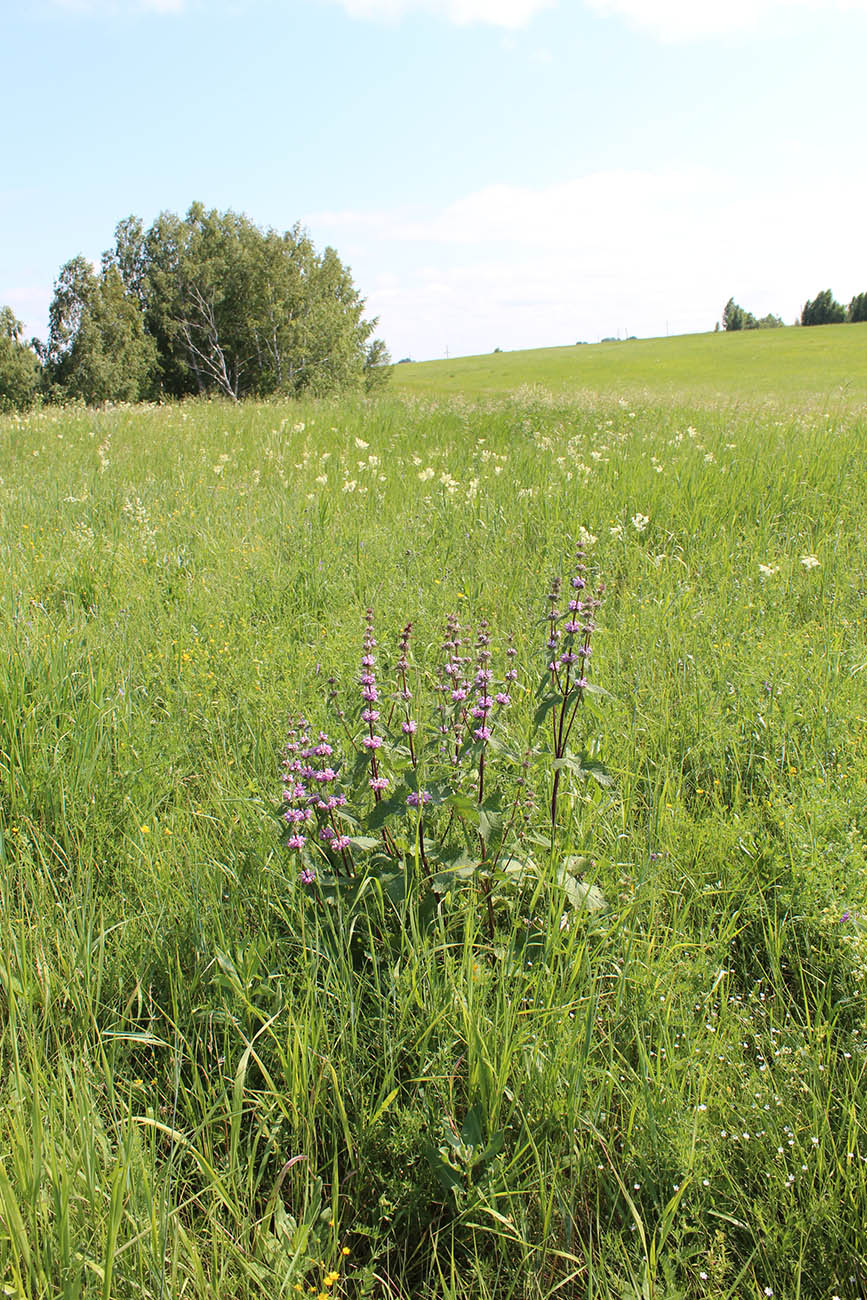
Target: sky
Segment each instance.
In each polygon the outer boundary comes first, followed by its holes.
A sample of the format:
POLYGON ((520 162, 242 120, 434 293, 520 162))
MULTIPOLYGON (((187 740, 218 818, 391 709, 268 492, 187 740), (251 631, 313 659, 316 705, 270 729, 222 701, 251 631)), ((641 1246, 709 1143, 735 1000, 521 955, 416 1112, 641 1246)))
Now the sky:
POLYGON ((183 214, 193 201, 246 213, 257 225, 284 230, 301 221, 319 249, 330 243, 348 266, 394 358, 422 359, 713 329, 729 296, 758 316, 773 312, 791 324, 805 301, 829 286, 842 303, 867 289, 865 126, 867 122, 867 0, 0 0, 0 73, 6 122, 0 154, 0 295, 33 335, 44 338, 54 281, 63 263, 81 252, 97 264, 120 219, 135 213, 148 225, 163 209, 183 214))

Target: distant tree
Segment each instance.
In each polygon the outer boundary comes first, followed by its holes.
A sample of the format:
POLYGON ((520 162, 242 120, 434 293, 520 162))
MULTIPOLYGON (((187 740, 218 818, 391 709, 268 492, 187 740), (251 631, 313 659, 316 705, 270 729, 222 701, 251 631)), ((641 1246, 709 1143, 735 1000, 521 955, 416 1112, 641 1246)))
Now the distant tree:
POLYGON ((364 367, 364 382, 366 391, 371 392, 382 388, 389 380, 392 368, 390 355, 384 341, 380 339, 374 339, 366 348, 364 367))
POLYGON ((736 331, 757 328, 757 323, 754 316, 747 312, 730 298, 726 304, 723 313, 723 328, 727 331, 736 331))
POLYGON ((139 304, 126 290, 120 271, 112 259, 106 259, 102 273, 98 276, 84 257, 76 257, 61 268, 49 314, 49 334, 45 365, 51 396, 77 398, 91 404, 113 401, 137 401, 148 394, 156 360, 156 345, 145 331, 143 315, 139 304))
POLYGON ((848 317, 849 321, 855 323, 867 321, 867 292, 856 295, 851 301, 848 310, 848 317))
POLYGON ((23 326, 9 307, 0 307, 0 413, 30 408, 37 399, 41 385, 42 365, 33 347, 23 339, 23 326))
POLYGON ((834 300, 831 290, 827 289, 818 294, 814 300, 808 300, 803 307, 801 315, 801 324, 805 326, 841 323, 846 320, 846 309, 834 300))
POLYGON ((756 328, 761 329, 782 328, 785 322, 778 316, 770 313, 756 321, 756 328))

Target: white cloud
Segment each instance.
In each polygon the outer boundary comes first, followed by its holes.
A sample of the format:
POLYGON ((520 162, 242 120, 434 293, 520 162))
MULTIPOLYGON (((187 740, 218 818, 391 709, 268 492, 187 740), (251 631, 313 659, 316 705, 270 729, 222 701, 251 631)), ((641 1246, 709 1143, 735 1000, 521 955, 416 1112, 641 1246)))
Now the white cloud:
POLYGON ((412 14, 428 14, 459 25, 481 23, 513 29, 524 26, 538 13, 555 5, 559 0, 337 0, 351 17, 393 20, 412 14))
POLYGON ((785 19, 786 13, 795 10, 812 10, 827 17, 834 13, 851 12, 867 13, 867 0, 584 0, 588 7, 602 13, 624 17, 635 27, 646 30, 665 41, 682 41, 705 38, 757 27, 767 18, 785 19))
POLYGON ((712 329, 729 295, 759 316, 772 311, 792 323, 806 298, 829 286, 842 302, 866 287, 851 280, 862 265, 862 215, 867 203, 867 178, 813 177, 810 186, 750 188, 739 178, 705 169, 685 171, 614 171, 587 175, 539 189, 499 184, 468 194, 437 211, 345 211, 308 214, 306 221, 317 244, 333 242, 348 262, 393 354, 419 357, 484 352, 492 349, 543 346, 629 333, 642 336, 712 329), (834 213, 830 216, 824 196, 835 193, 834 213))

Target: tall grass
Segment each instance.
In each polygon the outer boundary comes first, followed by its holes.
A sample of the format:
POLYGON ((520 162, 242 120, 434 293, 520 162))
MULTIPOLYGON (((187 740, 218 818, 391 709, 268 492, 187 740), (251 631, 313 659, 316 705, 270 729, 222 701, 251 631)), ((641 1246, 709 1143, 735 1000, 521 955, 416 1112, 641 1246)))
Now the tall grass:
MULTIPOLYGON (((867 1294, 867 1145, 862 1110, 867 1064, 867 797, 863 414, 573 400, 532 393, 478 404, 466 398, 48 412, 0 422, 0 932, 0 1288, 11 1297, 275 1297, 303 1293, 387 1297, 857 1297, 867 1294), (539 866, 551 879, 564 856, 579 857, 607 907, 567 913, 556 890, 543 890, 494 934, 455 901, 422 937, 408 910, 387 944, 374 898, 356 944, 311 909, 275 830, 279 753, 290 712, 324 720, 328 677, 352 687, 368 604, 382 630, 413 620, 419 662, 430 665, 448 612, 514 635, 521 661, 540 663, 547 584, 581 538, 607 591, 594 646, 594 676, 612 698, 588 704, 585 738, 615 777, 611 788, 565 780, 559 840, 539 866)), ((534 706, 529 693, 513 706, 515 736, 527 737, 534 706)), ((540 756, 532 769, 543 824, 547 774, 540 756)))

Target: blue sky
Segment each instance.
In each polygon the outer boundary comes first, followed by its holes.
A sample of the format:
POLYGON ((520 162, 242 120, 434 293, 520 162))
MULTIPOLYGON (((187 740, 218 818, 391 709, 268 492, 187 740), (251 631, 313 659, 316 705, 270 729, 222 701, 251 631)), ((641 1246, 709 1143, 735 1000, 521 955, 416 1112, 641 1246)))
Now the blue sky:
POLYGON ((120 219, 134 212, 148 223, 163 209, 184 213, 192 201, 243 211, 258 224, 283 229, 302 221, 318 247, 332 243, 352 272, 396 360, 561 344, 627 333, 646 336, 711 329, 729 295, 757 314, 773 311, 791 323, 806 298, 829 286, 841 302, 867 289, 867 167, 865 163, 867 0, 28 0, 0 0, 0 73, 6 120, 0 164, 0 294, 33 333, 44 337, 53 282, 62 263, 79 252, 97 261, 120 219))

